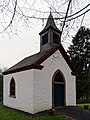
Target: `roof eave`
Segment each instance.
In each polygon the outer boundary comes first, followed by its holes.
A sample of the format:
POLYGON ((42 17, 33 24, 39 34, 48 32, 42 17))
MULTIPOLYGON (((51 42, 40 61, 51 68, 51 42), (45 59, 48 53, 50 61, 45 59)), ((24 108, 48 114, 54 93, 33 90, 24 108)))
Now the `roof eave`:
POLYGON ((3 72, 4 75, 10 74, 23 71, 31 69, 37 69, 42 70, 42 69, 44 66, 36 64, 32 64, 27 66, 22 67, 12 70, 3 72))
POLYGON ((48 27, 47 28, 42 30, 39 34, 40 35, 46 32, 47 31, 49 30, 47 29, 52 29, 56 31, 60 34, 61 34, 61 31, 58 29, 53 28, 55 27, 50 26, 48 27))
POLYGON ((21 67, 10 71, 6 71, 2 73, 5 75, 18 72, 27 70, 32 69, 37 69, 42 70, 43 67, 45 67, 40 64, 42 63, 55 52, 58 50, 59 50, 66 62, 71 70, 71 74, 75 76, 77 75, 77 72, 73 64, 72 64, 70 59, 63 47, 61 43, 60 45, 56 46, 47 53, 45 54, 33 64, 27 66, 21 67))
POLYGON ((77 75, 77 71, 74 65, 72 64, 70 59, 66 52, 61 44, 59 46, 59 50, 63 56, 68 65, 71 70, 71 75, 77 76, 75 75, 77 75))
POLYGON ((72 70, 71 75, 76 76, 77 76, 77 72, 73 72, 72 70))

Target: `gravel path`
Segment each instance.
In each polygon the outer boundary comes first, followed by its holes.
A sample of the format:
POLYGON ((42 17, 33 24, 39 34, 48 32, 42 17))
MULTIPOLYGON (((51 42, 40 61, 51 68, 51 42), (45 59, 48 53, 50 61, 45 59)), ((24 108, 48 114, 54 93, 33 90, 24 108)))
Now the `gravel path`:
POLYGON ((58 113, 65 114, 65 115, 70 117, 74 119, 72 120, 90 120, 90 111, 88 110, 83 109, 76 107, 64 107, 56 109, 57 114, 58 113))

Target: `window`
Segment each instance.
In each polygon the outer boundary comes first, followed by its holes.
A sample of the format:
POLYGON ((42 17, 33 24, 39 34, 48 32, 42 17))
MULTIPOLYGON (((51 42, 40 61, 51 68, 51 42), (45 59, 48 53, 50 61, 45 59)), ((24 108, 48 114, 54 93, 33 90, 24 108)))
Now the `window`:
POLYGON ((63 82, 63 78, 61 74, 59 73, 61 72, 57 72, 57 74, 55 76, 54 82, 63 82))
POLYGON ((12 78, 10 82, 10 95, 11 97, 15 97, 15 81, 13 77, 12 78))
POLYGON ((42 37, 42 45, 46 44, 47 42, 48 44, 48 33, 47 33, 43 36, 42 37))
POLYGON ((58 44, 59 44, 60 40, 60 39, 59 35, 58 35, 54 33, 53 34, 53 43, 58 44))

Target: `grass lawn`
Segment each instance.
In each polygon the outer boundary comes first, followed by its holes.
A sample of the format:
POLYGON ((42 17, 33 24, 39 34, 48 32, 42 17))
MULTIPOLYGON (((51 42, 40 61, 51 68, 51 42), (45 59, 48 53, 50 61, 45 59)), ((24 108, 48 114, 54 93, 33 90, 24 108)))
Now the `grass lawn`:
POLYGON ((0 108, 0 120, 67 120, 69 119, 62 115, 56 115, 52 116, 46 115, 35 118, 30 119, 32 118, 28 118, 22 115, 15 112, 13 112, 7 108, 0 108))
POLYGON ((88 105, 90 110, 90 103, 85 103, 83 104, 77 104, 78 107, 84 108, 84 105, 88 105))

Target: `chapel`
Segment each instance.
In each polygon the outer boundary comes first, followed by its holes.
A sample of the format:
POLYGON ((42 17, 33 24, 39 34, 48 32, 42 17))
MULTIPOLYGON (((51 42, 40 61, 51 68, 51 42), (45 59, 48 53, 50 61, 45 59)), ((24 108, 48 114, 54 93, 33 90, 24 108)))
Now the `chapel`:
POLYGON ((10 68, 3 72, 4 76, 3 87, 3 105, 8 107, 26 112, 33 114, 46 110, 63 106, 76 106, 76 75, 77 73, 75 68, 71 62, 61 42, 61 32, 57 27, 51 12, 47 20, 47 22, 43 30, 39 33, 40 37, 40 51, 37 53, 31 56, 29 56, 25 58, 10 68))

